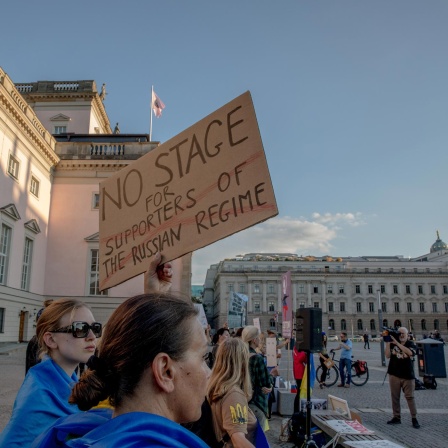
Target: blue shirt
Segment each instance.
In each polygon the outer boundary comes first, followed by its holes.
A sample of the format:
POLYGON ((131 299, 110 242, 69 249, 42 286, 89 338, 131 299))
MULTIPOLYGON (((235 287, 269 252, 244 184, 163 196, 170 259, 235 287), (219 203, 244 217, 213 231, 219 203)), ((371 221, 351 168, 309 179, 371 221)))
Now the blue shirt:
POLYGON ((70 378, 56 362, 49 358, 29 370, 15 400, 11 419, 0 436, 0 448, 18 448, 29 447, 37 436, 46 430, 60 418, 75 413, 80 412, 77 406, 68 403, 72 385, 79 380, 74 372, 70 378))
POLYGON ((340 342, 350 347, 348 350, 346 349, 341 345, 341 355, 340 359, 350 359, 351 361, 352 353, 352 341, 349 339, 348 339, 344 342, 340 342))
POLYGON ((206 444, 194 434, 180 425, 164 417, 144 412, 130 412, 111 419, 105 423, 92 430, 80 438, 68 440, 65 446, 73 448, 139 448, 144 447, 189 448, 209 448, 206 444))

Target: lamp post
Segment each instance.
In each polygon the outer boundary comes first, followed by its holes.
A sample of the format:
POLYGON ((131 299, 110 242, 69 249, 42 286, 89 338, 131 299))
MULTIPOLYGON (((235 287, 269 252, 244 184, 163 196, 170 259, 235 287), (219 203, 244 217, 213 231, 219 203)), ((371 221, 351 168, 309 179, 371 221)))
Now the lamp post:
POLYGON ((381 337, 383 322, 382 312, 381 295, 381 290, 377 289, 378 303, 378 314, 379 326, 380 342, 381 356, 381 360, 382 366, 386 366, 385 355, 384 341, 382 337, 381 337))

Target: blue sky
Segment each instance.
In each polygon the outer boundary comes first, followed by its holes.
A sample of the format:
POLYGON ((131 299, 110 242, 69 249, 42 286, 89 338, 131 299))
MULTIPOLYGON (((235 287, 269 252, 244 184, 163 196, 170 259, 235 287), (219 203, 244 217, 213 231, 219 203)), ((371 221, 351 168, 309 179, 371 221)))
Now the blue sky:
POLYGON ((428 252, 439 228, 442 239, 448 241, 447 173, 448 119, 448 4, 445 0, 427 2, 412 0, 339 1, 291 0, 162 1, 80 0, 73 2, 23 0, 18 3, 8 2, 1 7, 3 41, 0 50, 0 65, 15 82, 94 79, 99 87, 106 82, 108 94, 105 103, 113 127, 119 121, 122 134, 149 132, 150 96, 151 84, 166 106, 162 117, 153 121, 153 139, 164 142, 242 93, 251 91, 280 213, 277 217, 194 253, 193 283, 203 283, 207 266, 230 256, 247 252, 291 252, 301 254, 344 256, 371 255, 392 255, 417 256, 428 252))

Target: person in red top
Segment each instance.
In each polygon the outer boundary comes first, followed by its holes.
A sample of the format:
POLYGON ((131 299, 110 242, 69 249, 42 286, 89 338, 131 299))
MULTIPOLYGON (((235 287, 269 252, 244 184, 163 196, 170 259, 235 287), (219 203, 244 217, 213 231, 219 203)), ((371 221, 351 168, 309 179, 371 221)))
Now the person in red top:
POLYGON ((298 351, 296 347, 294 347, 293 352, 293 370, 294 376, 297 386, 297 393, 294 402, 294 413, 299 412, 300 410, 300 389, 302 381, 304 375, 307 358, 306 352, 302 351, 298 351))

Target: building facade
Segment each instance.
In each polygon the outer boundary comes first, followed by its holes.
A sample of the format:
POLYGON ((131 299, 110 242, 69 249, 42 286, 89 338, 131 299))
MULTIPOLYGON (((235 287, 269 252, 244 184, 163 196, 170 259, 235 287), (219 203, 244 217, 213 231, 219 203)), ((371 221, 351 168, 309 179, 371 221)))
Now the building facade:
MULTIPOLYGON (((143 292, 143 277, 139 276, 101 293, 98 288, 99 270, 99 185, 101 181, 156 148, 160 142, 150 142, 148 134, 120 134, 117 125, 113 133, 104 105, 105 89, 98 93, 95 81, 50 81, 15 84, 0 67, 0 318, 0 342, 28 341, 35 332, 35 317, 45 299, 67 297, 79 299, 90 305, 97 321, 105 323, 112 312, 124 299, 143 292)), ((191 256, 185 256, 177 263, 178 271, 182 272, 181 291, 190 293, 191 256)))
POLYGON ((448 335, 448 247, 437 234, 437 240, 431 247, 429 253, 417 258, 408 259, 401 256, 325 257, 299 257, 294 254, 248 254, 225 260, 211 266, 208 270, 204 287, 204 302, 207 306, 208 319, 216 329, 227 321, 229 301, 232 292, 243 293, 249 297, 247 308, 247 323, 252 324, 253 318, 259 318, 262 330, 270 328, 281 331, 282 301, 282 275, 290 270, 293 311, 303 307, 321 308, 323 315, 323 327, 331 337, 345 331, 354 336, 361 335, 366 332, 374 337, 379 334, 380 326, 406 326, 416 335, 422 336, 438 329, 442 335, 448 335))

